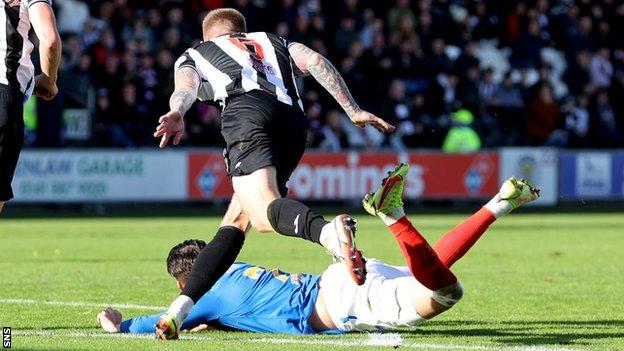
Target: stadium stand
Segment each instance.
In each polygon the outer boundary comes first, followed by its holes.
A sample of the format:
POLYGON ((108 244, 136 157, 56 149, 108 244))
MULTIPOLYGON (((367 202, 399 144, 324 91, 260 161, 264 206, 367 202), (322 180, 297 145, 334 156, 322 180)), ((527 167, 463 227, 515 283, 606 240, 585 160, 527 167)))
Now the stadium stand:
MULTIPOLYGON (((291 40, 301 42, 330 57, 337 65, 358 101, 367 108, 399 126, 397 134, 385 136, 372 129, 361 130, 352 126, 327 94, 311 80, 305 80, 300 87, 310 121, 309 146, 327 151, 380 149, 441 148, 449 130, 456 126, 455 112, 463 108, 474 116, 472 123, 461 127, 476 130, 481 147, 540 145, 573 148, 611 148, 624 146, 624 56, 622 34, 624 30, 624 3, 620 1, 562 0, 513 1, 407 0, 385 1, 363 0, 205 0, 201 1, 99 0, 55 0, 59 29, 65 42, 60 85, 60 98, 51 103, 38 102, 26 111, 28 147, 55 147, 67 145, 130 148, 156 145, 151 135, 159 115, 167 109, 168 96, 172 90, 172 63, 186 48, 199 42, 202 19, 207 10, 230 5, 245 13, 250 30, 272 31, 291 40)), ((183 143, 189 146, 221 146, 219 108, 197 103, 188 116, 188 136, 183 143)))

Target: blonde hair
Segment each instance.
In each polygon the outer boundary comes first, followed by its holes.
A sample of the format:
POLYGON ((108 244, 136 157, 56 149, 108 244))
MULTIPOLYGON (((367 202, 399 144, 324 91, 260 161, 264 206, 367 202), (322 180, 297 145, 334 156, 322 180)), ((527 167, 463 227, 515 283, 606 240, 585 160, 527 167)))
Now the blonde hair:
MULTIPOLYGON (((247 32, 246 22, 245 17, 238 10, 231 8, 219 8, 209 12, 204 19, 202 24, 203 34, 207 38, 207 34, 217 26, 222 26, 226 27, 228 32, 247 32)), ((228 33, 224 33, 217 33, 221 35, 228 33)))

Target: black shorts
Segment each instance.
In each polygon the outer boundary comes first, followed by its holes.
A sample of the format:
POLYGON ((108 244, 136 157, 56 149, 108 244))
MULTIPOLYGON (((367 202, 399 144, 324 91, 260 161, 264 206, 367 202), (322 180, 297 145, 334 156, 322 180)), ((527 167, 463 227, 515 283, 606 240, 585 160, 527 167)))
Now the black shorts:
POLYGON ((24 100, 23 93, 12 91, 6 86, 0 84, 0 201, 4 202, 13 198, 13 193, 11 184, 23 143, 24 135, 23 108, 24 100))
POLYGON ((308 119, 298 106, 291 106, 278 101, 274 96, 262 91, 251 91, 251 92, 228 99, 222 115, 222 134, 226 143, 224 157, 228 173, 230 177, 246 175, 265 167, 274 166, 277 172, 277 182, 281 196, 286 196, 287 192, 286 183, 297 166, 305 150, 308 125, 308 119))

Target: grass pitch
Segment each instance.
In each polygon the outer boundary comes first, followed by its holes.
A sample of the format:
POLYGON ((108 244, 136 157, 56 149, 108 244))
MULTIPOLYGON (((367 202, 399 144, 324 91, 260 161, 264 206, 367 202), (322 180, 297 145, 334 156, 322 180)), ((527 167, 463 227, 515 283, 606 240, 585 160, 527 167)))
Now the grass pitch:
MULTIPOLYGON (((298 336, 216 332, 186 335, 178 342, 161 343, 147 335, 143 338, 115 337, 101 333, 94 316, 105 306, 111 304, 130 304, 120 309, 125 316, 153 313, 158 306, 166 306, 178 294, 173 280, 166 273, 165 258, 171 246, 186 238, 210 239, 218 223, 218 218, 132 219, 74 219, 0 220, 0 325, 12 327, 14 349, 83 350, 273 350, 379 349, 387 345, 400 345, 401 349, 550 351, 575 350, 624 350, 624 216, 617 214, 512 214, 494 225, 470 253, 452 268, 466 288, 465 297, 456 307, 416 330, 405 330, 383 335, 353 334, 345 336, 298 336)), ((301 240, 273 235, 251 233, 239 260, 270 267, 278 266, 284 270, 320 273, 331 261, 321 248, 301 240)), ((402 264, 403 260, 393 238, 378 220, 360 215, 358 243, 368 257, 375 257, 392 264, 402 264)), ((411 219, 432 242, 465 217, 457 215, 414 215, 411 219)))

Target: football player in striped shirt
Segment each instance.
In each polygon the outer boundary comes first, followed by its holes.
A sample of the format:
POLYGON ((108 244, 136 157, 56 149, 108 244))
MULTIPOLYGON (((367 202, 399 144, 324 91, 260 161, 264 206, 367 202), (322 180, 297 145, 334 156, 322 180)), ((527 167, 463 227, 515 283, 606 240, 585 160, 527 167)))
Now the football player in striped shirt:
POLYGON ((305 150, 308 123, 295 82, 296 77, 311 76, 333 96, 353 123, 361 127, 370 125, 384 132, 392 132, 395 128, 378 117, 360 108, 351 95, 343 79, 329 60, 302 44, 289 41, 274 34, 263 32, 248 33, 244 16, 234 9, 224 8, 209 12, 203 22, 203 42, 185 52, 175 63, 175 89, 170 99, 170 111, 161 117, 154 136, 161 139, 159 147, 165 147, 171 138, 176 146, 185 133, 184 115, 196 100, 217 102, 222 106, 222 134, 227 144, 223 155, 235 193, 217 234, 202 250, 196 260, 182 293, 170 306, 166 315, 158 321, 158 336, 163 339, 175 338, 177 330, 193 306, 225 272, 234 261, 244 243, 245 236, 251 226, 260 232, 276 232, 284 235, 300 237, 322 245, 336 258, 344 262, 353 280, 358 284, 364 284, 367 270, 361 254, 354 244, 355 221, 346 214, 339 215, 330 222, 300 202, 286 197, 287 191, 286 183, 299 162, 305 150))
POLYGON ((23 144, 24 136, 24 125, 23 116, 24 104, 33 94, 42 99, 48 101, 54 98, 58 91, 56 82, 61 56, 61 41, 57 30, 55 17, 51 5, 51 0, 0 0, 0 211, 1 213, 5 202, 10 200, 15 196, 11 185, 23 144), (30 56, 35 46, 28 37, 31 27, 39 41, 39 51, 41 74, 34 76, 35 70, 30 56))

